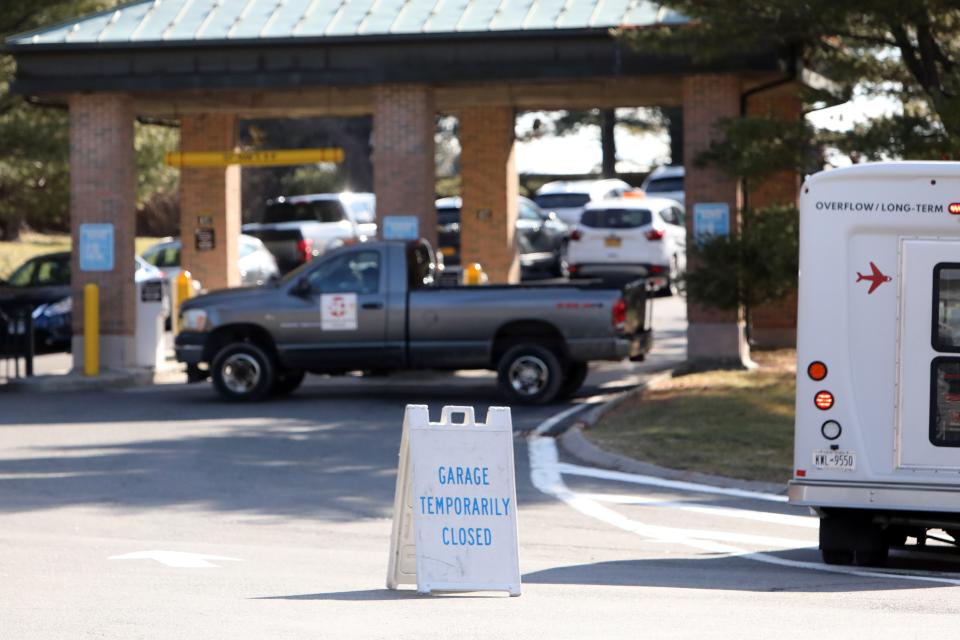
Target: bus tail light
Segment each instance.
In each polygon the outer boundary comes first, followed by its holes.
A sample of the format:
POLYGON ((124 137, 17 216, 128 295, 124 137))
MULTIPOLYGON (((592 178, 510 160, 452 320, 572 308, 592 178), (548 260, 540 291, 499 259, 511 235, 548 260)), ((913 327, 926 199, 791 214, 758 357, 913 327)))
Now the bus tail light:
POLYGON ((826 365, 820 361, 815 361, 808 364, 807 373, 810 378, 815 381, 821 381, 827 376, 828 370, 826 365))
POLYGON ((949 204, 948 209, 949 213, 955 215, 960 215, 960 202, 956 202, 958 203, 953 203, 949 204))
POLYGON ((815 396, 814 402, 817 408, 824 411, 830 409, 834 404, 834 397, 832 393, 826 390, 820 390, 815 396))

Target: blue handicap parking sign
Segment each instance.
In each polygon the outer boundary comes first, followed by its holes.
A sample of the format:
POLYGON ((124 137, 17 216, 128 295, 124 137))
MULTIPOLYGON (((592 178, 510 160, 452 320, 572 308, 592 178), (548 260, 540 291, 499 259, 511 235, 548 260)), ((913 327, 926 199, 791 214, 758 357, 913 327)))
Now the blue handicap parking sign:
POLYGON ((79 231, 79 263, 81 271, 112 271, 114 267, 114 225, 109 223, 99 223, 97 224, 81 224, 79 231))

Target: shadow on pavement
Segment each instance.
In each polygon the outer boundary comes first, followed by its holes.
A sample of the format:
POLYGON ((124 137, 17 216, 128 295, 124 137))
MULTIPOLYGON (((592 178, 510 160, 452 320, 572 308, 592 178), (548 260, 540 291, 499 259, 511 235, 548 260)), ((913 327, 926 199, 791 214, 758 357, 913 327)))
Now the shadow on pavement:
MULTIPOLYGON (((443 404, 470 404, 481 418, 490 404, 499 404, 495 389, 466 384, 387 389, 361 384, 331 384, 323 379, 290 397, 257 404, 229 404, 216 399, 211 388, 179 387, 141 391, 49 395, 11 394, 3 399, 0 431, 19 428, 9 447, 0 447, 0 514, 82 505, 99 505, 122 510, 171 506, 272 516, 321 518, 336 521, 391 517, 404 405, 410 403, 429 404, 435 421, 443 404), (27 427, 32 435, 20 445, 20 431, 27 427)), ((522 444, 517 445, 518 500, 527 504, 551 499, 529 487, 526 458, 522 444)), ((518 432, 560 410, 555 406, 515 409, 514 422, 518 432)))
MULTIPOLYGON (((523 575, 522 581, 527 584, 593 585, 772 592, 829 593, 896 590, 945 587, 946 583, 897 578, 882 578, 833 572, 824 565, 822 570, 785 567, 751 560, 741 557, 706 557, 701 558, 653 559, 603 562, 554 568, 523 575)), ((894 555, 891 559, 891 568, 913 572, 930 570, 937 566, 932 559, 918 560, 894 555)), ((784 559, 820 564, 819 552, 813 549, 795 549, 770 554, 784 559)), ((957 580, 958 576, 952 573, 937 573, 933 571, 928 576, 957 580)), ((880 572, 884 570, 862 567, 848 567, 855 571, 880 572)), ((939 563, 940 571, 956 568, 939 563)))

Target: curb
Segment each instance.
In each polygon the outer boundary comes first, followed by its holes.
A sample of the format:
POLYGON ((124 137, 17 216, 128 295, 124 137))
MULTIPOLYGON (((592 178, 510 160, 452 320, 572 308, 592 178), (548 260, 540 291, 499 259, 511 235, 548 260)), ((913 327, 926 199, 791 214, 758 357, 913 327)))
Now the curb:
POLYGON ((663 467, 604 450, 586 438, 583 432, 598 423, 603 416, 634 395, 642 393, 650 384, 661 378, 671 377, 672 372, 665 372, 646 381, 633 390, 625 392, 585 412, 566 430, 557 437, 560 447, 568 454, 580 461, 595 467, 639 475, 653 476, 658 478, 683 481, 719 487, 786 495, 787 491, 787 484, 744 480, 712 475, 694 471, 685 471, 663 467))
POLYGON ((78 372, 56 375, 43 375, 9 380, 4 386, 5 390, 11 392, 57 392, 111 390, 159 384, 186 383, 185 369, 181 366, 175 367, 163 367, 156 370, 146 369, 130 369, 104 370, 98 376, 90 377, 78 372))

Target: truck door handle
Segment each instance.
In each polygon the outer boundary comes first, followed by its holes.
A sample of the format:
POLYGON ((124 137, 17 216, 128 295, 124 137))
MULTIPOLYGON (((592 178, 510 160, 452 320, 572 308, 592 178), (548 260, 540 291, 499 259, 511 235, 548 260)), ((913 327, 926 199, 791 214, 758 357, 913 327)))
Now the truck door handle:
POLYGON ((360 308, 365 309, 374 310, 383 308, 383 304, 378 302, 368 302, 362 304, 360 308))

